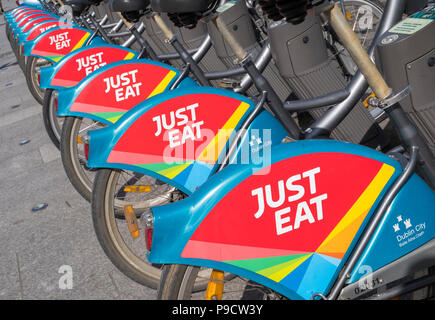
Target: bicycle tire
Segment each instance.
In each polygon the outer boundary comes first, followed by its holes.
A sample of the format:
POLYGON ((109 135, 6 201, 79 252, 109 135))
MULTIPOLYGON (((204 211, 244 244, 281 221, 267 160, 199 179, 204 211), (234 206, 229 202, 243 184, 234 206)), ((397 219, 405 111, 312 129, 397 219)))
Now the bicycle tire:
POLYGON ((113 208, 111 194, 115 185, 117 176, 119 172, 118 170, 104 169, 99 169, 95 178, 92 196, 92 220, 97 238, 103 250, 109 259, 121 272, 134 281, 140 284, 151 288, 156 289, 161 275, 161 270, 153 266, 149 263, 138 257, 128 248, 116 225, 116 215, 109 208, 113 208))
POLYGON ((19 65, 23 72, 25 71, 26 67, 26 57, 22 51, 22 47, 20 45, 18 48, 17 56, 17 60, 19 65))
MULTIPOLYGON (((99 169, 95 178, 91 204, 92 212, 92 219, 97 238, 103 250, 109 259, 121 272, 134 281, 151 288, 156 289, 160 281, 162 274, 161 266, 153 265, 137 256, 128 247, 118 228, 117 221, 123 221, 120 216, 114 209, 113 197, 112 196, 119 178, 122 170, 103 169, 99 169)), ((149 200, 142 203, 143 208, 135 209, 142 213, 146 206, 151 207, 157 205, 162 202, 161 199, 155 198, 149 200)), ((203 290, 208 282, 199 280, 194 283, 194 291, 203 290)), ((172 190, 176 189, 168 185, 172 190)), ((121 204, 118 203, 118 209, 121 204)), ((143 236, 139 238, 143 239, 143 236)))

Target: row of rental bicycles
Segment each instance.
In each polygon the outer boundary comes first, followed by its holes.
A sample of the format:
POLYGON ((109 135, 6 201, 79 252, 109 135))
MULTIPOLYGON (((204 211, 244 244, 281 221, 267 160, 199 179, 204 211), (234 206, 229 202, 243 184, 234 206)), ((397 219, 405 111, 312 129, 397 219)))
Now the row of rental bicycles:
POLYGON ((66 174, 77 191, 91 203, 93 223, 97 238, 108 257, 121 272, 142 285, 157 289, 159 299, 293 299, 304 300, 365 299, 432 299, 435 287, 435 1, 422 0, 353 1, 305 0, 72 0, 27 0, 5 15, 7 37, 27 80, 30 92, 42 106, 44 123, 50 139, 59 148, 66 174))

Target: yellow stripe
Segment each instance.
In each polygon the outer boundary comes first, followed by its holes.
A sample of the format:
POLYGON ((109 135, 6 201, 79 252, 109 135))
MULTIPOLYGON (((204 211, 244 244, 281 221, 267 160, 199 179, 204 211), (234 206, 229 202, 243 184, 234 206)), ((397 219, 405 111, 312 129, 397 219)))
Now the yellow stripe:
POLYGON ((123 114, 113 117, 107 119, 107 121, 112 122, 110 123, 114 123, 119 120, 119 118, 123 116, 123 114))
POLYGON ((242 102, 230 118, 225 124, 219 131, 218 133, 202 152, 196 160, 208 163, 213 164, 217 161, 219 155, 223 149, 231 134, 235 128, 242 117, 249 108, 249 104, 242 102))
POLYGON ((129 52, 125 57, 123 60, 128 60, 133 58, 134 57, 134 53, 129 52))
POLYGON ((187 163, 179 165, 166 169, 159 171, 158 173, 170 179, 172 179, 180 173, 189 166, 192 162, 188 162, 190 163, 187 163))
POLYGON ((64 57, 63 55, 61 56, 56 56, 56 58, 52 58, 52 59, 54 62, 58 62, 60 59, 64 57))
POLYGON ((344 253, 343 250, 347 250, 348 244, 349 246, 364 219, 365 215, 369 212, 374 203, 393 174, 395 170, 392 166, 383 163, 383 165, 373 180, 347 213, 323 242, 315 252, 340 252, 344 253), (350 228, 353 229, 346 232, 343 232, 346 228, 350 228), (360 223, 352 223, 356 220, 360 220, 360 223), (342 237, 335 237, 341 233, 342 237))
POLYGON ((83 46, 84 43, 90 34, 88 32, 86 35, 82 37, 82 38, 75 46, 71 51, 73 51, 83 46))
POLYGON ((170 82, 174 77, 176 74, 177 73, 171 70, 169 72, 160 83, 151 93, 148 97, 149 98, 155 95, 162 93, 166 88, 170 82))
POLYGON ((268 278, 274 281, 278 282, 282 280, 283 279, 294 270, 310 257, 312 256, 312 254, 308 254, 308 255, 300 257, 296 259, 265 269, 262 270, 257 272, 257 273, 267 277, 268 278))

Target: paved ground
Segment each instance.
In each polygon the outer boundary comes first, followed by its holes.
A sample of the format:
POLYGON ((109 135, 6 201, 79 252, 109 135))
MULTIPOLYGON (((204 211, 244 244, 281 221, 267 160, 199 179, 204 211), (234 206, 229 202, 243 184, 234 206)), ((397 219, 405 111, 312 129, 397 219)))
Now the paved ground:
POLYGON ((18 65, 5 34, 4 18, 0 15, 0 218, 0 299, 155 299, 155 290, 138 285, 119 272, 106 257, 95 237, 90 214, 90 206, 71 186, 65 174, 61 163, 59 151, 52 145, 44 129, 41 114, 41 107, 32 97, 27 87, 23 73, 18 65), (41 203, 48 203, 48 208, 38 212, 32 212, 31 208, 41 203), (69 275, 72 270, 72 289, 61 289, 62 284, 70 284, 64 276, 69 275), (30 139, 29 143, 20 146, 21 141, 30 139))

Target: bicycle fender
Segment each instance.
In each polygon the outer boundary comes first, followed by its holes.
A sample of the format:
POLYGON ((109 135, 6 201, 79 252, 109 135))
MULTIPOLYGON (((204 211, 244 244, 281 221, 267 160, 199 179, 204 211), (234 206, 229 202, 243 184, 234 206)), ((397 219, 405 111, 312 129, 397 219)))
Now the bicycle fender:
POLYGON ((50 20, 59 20, 59 17, 52 15, 48 14, 50 15, 43 15, 31 20, 27 22, 25 26, 24 25, 18 33, 19 34, 26 33, 28 32, 34 27, 42 23, 43 22, 50 20))
POLYGON ((129 111, 113 125, 99 130, 90 131, 90 148, 88 166, 95 167, 116 168, 130 170, 153 176, 176 187, 189 195, 213 173, 231 136, 239 129, 243 121, 253 109, 253 102, 245 97, 223 89, 198 87, 171 90, 146 100, 129 111))
MULTIPOLYGON (((114 123, 124 114, 129 110, 143 101, 152 97, 170 88, 179 75, 179 71, 165 64, 143 59, 131 61, 119 61, 103 67, 97 70, 84 79, 76 86, 69 88, 58 90, 58 107, 57 114, 60 116, 76 116, 88 118, 108 124, 114 123)), ((186 78, 180 86, 196 86, 192 79, 186 78)), ((123 55, 126 56, 124 51, 123 55)))
POLYGON ((25 43, 25 41, 33 41, 40 35, 46 31, 57 27, 70 27, 74 26, 74 24, 68 23, 60 19, 55 19, 53 20, 47 21, 35 26, 30 30, 28 32, 28 36, 25 38, 23 37, 21 44, 25 43))
POLYGON ((35 19, 43 17, 58 17, 52 14, 45 12, 39 12, 37 13, 33 13, 29 15, 28 15, 24 18, 18 23, 17 24, 17 29, 21 30, 30 22, 35 19))
POLYGON ((31 6, 25 5, 21 5, 13 9, 8 12, 5 12, 5 17, 10 18, 14 17, 20 13, 21 12, 25 10, 35 9, 36 8, 31 6))
POLYGON ((18 24, 27 17, 32 15, 36 13, 43 13, 47 14, 47 11, 36 9, 30 9, 21 12, 13 18, 13 19, 10 24, 11 28, 13 29, 17 28, 18 24))
POLYGON ((14 38, 18 40, 19 44, 22 44, 27 38, 35 26, 38 26, 48 21, 54 21, 59 20, 59 18, 55 16, 51 15, 43 15, 38 17, 27 22, 23 27, 16 30, 14 38))
POLYGON ((24 46, 24 54, 27 56, 34 56, 43 58, 53 62, 56 62, 69 53, 83 46, 88 38, 91 36, 91 32, 83 28, 72 26, 63 26, 61 27, 56 27, 46 31, 39 35, 36 39, 29 41, 25 41, 24 46))
POLYGON ((9 21, 9 20, 14 18, 16 16, 21 12, 25 10, 36 9, 33 7, 29 6, 21 5, 9 11, 4 13, 5 20, 9 21))
POLYGON ((31 6, 21 6, 14 9, 7 13, 5 13, 5 17, 8 24, 12 24, 20 14, 31 11, 38 10, 42 11, 47 12, 47 11, 31 6))
POLYGON ((272 289, 291 299, 310 299, 315 293, 327 294, 380 201, 402 170, 399 163, 381 153, 359 145, 329 140, 314 140, 286 143, 272 147, 270 165, 255 169, 251 164, 233 164, 213 176, 188 198, 171 204, 153 208, 154 224, 152 248, 148 259, 153 263, 173 263, 209 267, 240 275, 272 289))
POLYGON ((32 14, 36 12, 47 12, 47 11, 32 7, 29 7, 25 8, 21 9, 23 10, 17 11, 10 17, 12 18, 12 22, 10 23, 16 23, 20 21, 21 19, 27 15, 32 14))
POLYGON ((19 6, 9 11, 4 13, 4 18, 6 23, 9 24, 10 19, 11 19, 17 14, 23 10, 26 9, 30 8, 29 7, 23 6, 19 6))
POLYGON ((40 14, 42 13, 47 14, 47 12, 40 10, 30 10, 21 13, 15 18, 10 23, 9 28, 10 26, 12 36, 15 38, 16 33, 18 28, 18 24, 20 24, 22 20, 27 19, 25 18, 34 14, 40 14))
MULTIPOLYGON (((12 27, 11 27, 15 20, 15 19, 20 13, 31 10, 33 10, 36 8, 28 7, 24 7, 22 8, 18 7, 17 10, 11 10, 11 11, 7 13, 5 12, 4 14, 5 22, 8 27, 8 28, 12 29, 12 27)), ((44 12, 46 12, 45 10, 44 12)))
POLYGON ((38 1, 40 0, 22 0, 20 6, 24 5, 27 6, 35 7, 37 8, 44 9, 40 2, 38 1))
POLYGON ((137 54, 135 51, 124 47, 114 45, 106 44, 104 46, 98 45, 91 45, 75 50, 64 57, 54 65, 41 69, 41 76, 40 87, 45 89, 49 88, 56 89, 75 86, 84 78, 94 71, 104 66, 117 61, 128 60, 136 58, 137 54))

